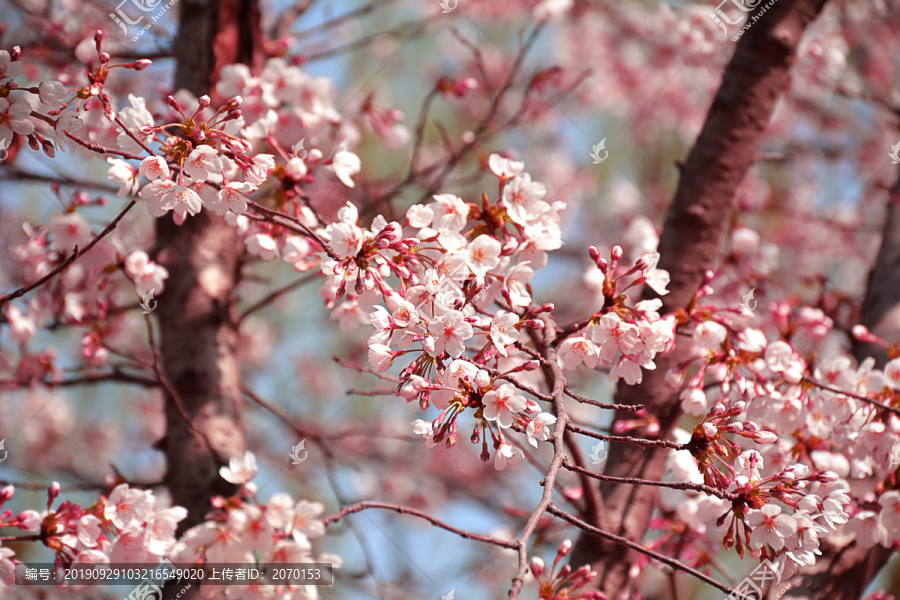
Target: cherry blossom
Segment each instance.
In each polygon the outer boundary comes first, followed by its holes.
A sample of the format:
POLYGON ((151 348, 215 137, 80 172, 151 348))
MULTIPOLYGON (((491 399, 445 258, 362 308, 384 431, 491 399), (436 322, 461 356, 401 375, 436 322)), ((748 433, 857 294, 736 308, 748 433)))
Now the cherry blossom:
POLYGON ((352 189, 356 185, 352 177, 361 171, 361 161, 357 155, 345 149, 342 149, 335 153, 333 160, 333 167, 335 174, 342 183, 352 189))
MULTIPOLYGON (((21 135, 31 135, 35 130, 33 122, 28 118, 32 112, 32 108, 26 98, 18 95, 7 98, 0 98, 0 149, 5 149, 9 147, 12 141, 14 133, 21 135)), ((0 74, 3 74, 3 58, 0 54, 0 74)))
POLYGON ((121 530, 128 530, 140 526, 146 521, 154 506, 155 500, 152 492, 130 488, 127 484, 121 484, 115 488, 108 498, 103 516, 121 530))
POLYGON ((239 484, 244 484, 250 482, 258 472, 256 458, 252 452, 246 451, 243 457, 231 457, 228 467, 221 467, 219 471, 221 477, 230 483, 239 484))
POLYGON ((17 77, 21 74, 23 66, 23 62, 19 61, 13 61, 9 51, 4 49, 0 51, 0 85, 4 84, 17 77))
POLYGON ((484 414, 485 418, 491 421, 497 421, 501 427, 508 428, 512 426, 515 414, 524 410, 526 406, 525 398, 517 393, 515 387, 511 384, 507 383, 494 390, 489 391, 484 397, 484 414))
POLYGON ((164 290, 164 282, 169 276, 167 269, 150 260, 148 255, 143 251, 134 251, 125 260, 125 270, 134 281, 136 289, 138 295, 142 297, 151 291, 157 294, 161 294, 164 290))
POLYGON ((497 450, 495 455, 494 466, 497 471, 502 471, 508 466, 513 466, 521 462, 524 457, 524 454, 521 449, 512 446, 508 444, 501 444, 497 450))
POLYGON ((550 426, 557 422, 557 417, 549 413, 540 413, 531 420, 526 428, 526 432, 528 441, 532 446, 537 447, 539 441, 547 440, 551 435, 550 426))
POLYGON ((439 354, 445 352, 454 358, 460 356, 466 348, 464 342, 474 335, 474 331, 471 325, 466 320, 462 312, 453 310, 435 319, 428 327, 429 332, 434 335, 434 354, 439 354))

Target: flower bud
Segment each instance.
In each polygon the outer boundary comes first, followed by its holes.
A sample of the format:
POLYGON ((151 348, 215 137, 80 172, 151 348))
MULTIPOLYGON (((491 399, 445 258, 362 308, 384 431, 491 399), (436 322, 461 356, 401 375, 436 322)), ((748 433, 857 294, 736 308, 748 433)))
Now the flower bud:
POLYGON ((111 58, 110 55, 106 52, 101 52, 99 55, 99 59, 101 64, 105 64, 109 62, 111 58))
POLYGON ((491 382, 490 374, 485 369, 479 369, 475 376, 474 381, 475 385, 481 388, 489 386, 491 382))
POLYGON ((608 271, 609 264, 607 260, 604 258, 599 258, 596 262, 597 267, 601 270, 602 273, 606 274, 608 271))
POLYGON ((205 94, 198 99, 198 103, 201 110, 209 106, 211 101, 209 95, 205 94))
POLYGON ((566 539, 559 546, 557 554, 560 556, 566 556, 570 551, 572 547, 572 543, 570 539, 566 539))
POLYGON ((533 557, 531 561, 530 568, 533 575, 536 579, 540 577, 544 570, 545 564, 543 560, 539 557, 533 557))
POLYGON ((152 61, 148 59, 140 59, 133 62, 135 71, 141 71, 145 69, 151 65, 152 61))
MULTIPOLYGON (((619 261, 622 257, 624 255, 624 251, 622 247, 618 245, 612 247, 611 256, 614 261, 619 261)), ((639 261, 639 265, 640 263, 642 261, 639 261)))
POLYGON ((774 433, 767 431, 761 431, 755 434, 754 434, 753 438, 757 443, 766 444, 774 443, 778 440, 778 436, 774 433))
POLYGON ((15 492, 15 489, 13 485, 7 485, 0 490, 0 504, 4 503, 12 498, 15 492))
POLYGON ((21 50, 20 46, 14 46, 10 52, 11 59, 12 61, 16 61, 20 58, 21 54, 21 50))
POLYGON ((169 95, 167 98, 167 101, 170 106, 177 111, 180 112, 182 111, 180 105, 173 95, 169 95))
POLYGON ((510 255, 516 251, 519 246, 519 242, 514 238, 509 238, 503 245, 501 249, 501 255, 506 256, 510 255))
POLYGON ((50 486, 48 490, 48 508, 58 496, 60 492, 61 488, 59 482, 53 481, 50 486))
POLYGON ((835 473, 831 471, 824 471, 817 474, 816 479, 820 482, 824 483, 828 483, 835 482, 841 478, 835 473))

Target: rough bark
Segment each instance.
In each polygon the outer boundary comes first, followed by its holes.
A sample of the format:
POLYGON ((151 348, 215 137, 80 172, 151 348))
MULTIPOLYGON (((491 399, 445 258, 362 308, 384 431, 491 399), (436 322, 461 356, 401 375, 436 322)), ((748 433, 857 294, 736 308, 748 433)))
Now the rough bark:
MULTIPOLYGON (((821 546, 822 554, 813 566, 802 570, 787 582, 793 587, 782 597, 791 600, 817 600, 823 598, 838 600, 859 600, 868 586, 891 556, 892 551, 879 546, 871 549, 865 549, 855 544, 843 549, 831 545, 826 538, 821 546)), ((900 341, 900 207, 897 203, 900 198, 900 176, 888 200, 881 245, 869 279, 860 322, 881 337, 892 343, 900 341)), ((882 369, 887 360, 886 350, 874 344, 858 343, 854 350, 859 362, 870 356, 875 358, 877 367, 882 369)), ((774 591, 769 592, 772 600, 774 591)))
MULTIPOLYGON (((720 244, 734 206, 735 190, 757 157, 757 148, 781 95, 787 87, 798 44, 805 29, 821 10, 827 0, 781 0, 766 11, 741 38, 727 67, 700 134, 681 169, 680 180, 664 226, 659 245, 660 267, 671 273, 670 293, 662 298, 664 312, 686 306, 701 284, 705 271, 714 267, 720 244)), ((642 384, 635 386, 619 385, 616 401, 625 404, 643 404, 660 422, 660 437, 668 438, 681 415, 679 399, 665 384, 665 375, 669 369, 686 358, 681 340, 672 354, 657 361, 657 370, 645 372, 642 384)), ((643 540, 655 502, 653 490, 627 485, 605 484, 600 486, 604 507, 601 527, 632 540, 643 540)), ((630 553, 624 561, 622 550, 601 539, 583 534, 576 543, 570 565, 590 564, 599 574, 598 585, 611 598, 618 598, 627 588, 627 572, 635 557, 630 553)), ((612 444, 605 472, 609 475, 657 480, 664 474, 665 452, 626 444, 612 444)), ((644 297, 654 297, 652 290, 646 289, 644 297)))
MULTIPOLYGON (((161 373, 168 385, 166 404, 167 431, 160 445, 166 455, 168 468, 165 482, 175 503, 188 509, 189 517, 181 523, 180 531, 199 523, 211 507, 210 500, 214 495, 232 495, 236 489, 218 475, 219 467, 245 451, 245 440, 241 417, 240 371, 236 355, 238 317, 233 292, 238 281, 243 244, 233 229, 206 210, 177 226, 169 215, 157 220, 157 261, 170 271, 164 293, 159 297, 157 311, 160 335, 161 373)), ((260 55, 259 10, 256 0, 181 0, 179 31, 174 43, 176 66, 174 87, 187 89, 198 96, 208 93, 217 80, 220 67, 230 63, 258 64, 260 55)))
MULTIPOLYGON (((891 342, 900 341, 900 204, 900 176, 887 202, 881 247, 870 275, 860 322, 877 335, 891 342)), ((879 369, 888 361, 886 351, 879 346, 859 342, 854 350, 859 361, 869 356, 875 357, 879 369)))

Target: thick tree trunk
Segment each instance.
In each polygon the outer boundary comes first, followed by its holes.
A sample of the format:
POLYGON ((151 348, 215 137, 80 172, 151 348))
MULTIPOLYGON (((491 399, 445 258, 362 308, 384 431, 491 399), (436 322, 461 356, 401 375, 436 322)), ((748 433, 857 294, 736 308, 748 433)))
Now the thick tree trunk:
MULTIPOLYGON (((212 496, 233 494, 236 488, 219 477, 219 467, 246 450, 241 416, 240 371, 236 355, 238 336, 234 289, 238 281, 243 243, 232 227, 206 210, 177 226, 169 215, 157 220, 157 261, 170 271, 164 294, 160 296, 156 313, 159 323, 162 373, 172 392, 166 400, 167 432, 160 445, 166 455, 168 467, 166 482, 175 503, 188 509, 190 515, 181 525, 181 531, 200 522, 209 509, 212 496)), ((208 93, 217 80, 220 67, 230 63, 258 64, 261 54, 259 9, 256 0, 180 0, 180 28, 174 44, 176 65, 174 88, 188 90, 198 96, 208 93)))
MULTIPOLYGON (((756 159, 758 144, 787 85, 799 42, 805 29, 821 10, 827 0, 780 0, 766 11, 742 37, 726 70, 699 137, 682 167, 680 180, 659 243, 660 266, 671 273, 670 293, 662 297, 663 313, 685 306, 701 285, 705 271, 714 268, 723 235, 734 206, 735 190, 756 159)), ((619 385, 616 401, 625 404, 643 404, 660 422, 660 437, 668 438, 681 415, 679 399, 665 383, 665 375, 672 366, 688 358, 678 347, 685 347, 682 340, 672 354, 657 361, 657 370, 645 372, 643 382, 636 386, 619 385)), ((604 483, 601 487, 604 507, 601 527, 635 541, 643 540, 656 499, 651 488, 604 483)), ((596 537, 583 534, 575 545, 570 563, 575 567, 588 563, 599 573, 598 586, 612 598, 627 596, 627 575, 634 558, 631 554, 623 561, 622 549, 596 537)), ((665 452, 624 444, 612 444, 605 471, 607 475, 658 480, 664 475, 665 452)), ((645 296, 652 297, 652 290, 646 289, 645 296)))

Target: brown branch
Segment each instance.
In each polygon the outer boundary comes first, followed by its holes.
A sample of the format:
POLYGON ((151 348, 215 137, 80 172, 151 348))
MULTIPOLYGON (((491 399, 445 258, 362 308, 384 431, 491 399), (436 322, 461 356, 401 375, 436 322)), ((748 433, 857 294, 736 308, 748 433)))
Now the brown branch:
POLYGON ((357 513, 367 509, 374 508, 389 510, 405 515, 412 515, 427 521, 433 525, 451 532, 466 539, 487 543, 509 549, 519 549, 519 543, 515 541, 506 541, 489 536, 477 534, 456 528, 425 513, 414 509, 399 505, 381 502, 363 501, 341 509, 338 513, 324 518, 323 521, 326 527, 331 524, 339 521, 351 514, 357 513))
POLYGON ((273 223, 286 227, 294 231, 299 227, 301 233, 315 241, 326 253, 331 258, 336 261, 341 260, 321 237, 298 219, 290 215, 276 211, 268 209, 254 201, 250 200, 247 205, 271 219, 273 223), (282 222, 277 222, 273 220, 279 218, 289 221, 292 225, 287 225, 282 222))
POLYGON ((542 333, 531 331, 532 336, 543 340, 544 344, 545 357, 549 364, 548 370, 551 374, 552 389, 551 393, 557 418, 552 439, 554 454, 542 483, 544 487, 542 497, 538 505, 529 517, 521 534, 518 539, 518 551, 519 555, 518 568, 509 591, 509 600, 516 600, 522 588, 528 569, 528 543, 540 519, 551 505, 553 496, 553 490, 560 469, 566 459, 564 435, 569 422, 564 393, 566 380, 559 363, 555 347, 548 343, 555 338, 555 325, 550 318, 545 318, 545 327, 542 333))
POLYGON ((136 200, 132 199, 129 203, 109 224, 82 249, 75 247, 71 255, 49 272, 32 283, 0 297, 0 307, 11 301, 24 295, 32 290, 41 286, 51 279, 65 270, 81 256, 92 249, 100 240, 113 231, 121 220, 130 209, 136 204, 136 200))
POLYGON ((83 140, 67 131, 65 133, 67 137, 84 147, 100 154, 112 154, 121 156, 125 158, 137 160, 141 161, 144 157, 128 152, 106 147, 83 140))
POLYGON ((557 508, 551 504, 546 511, 554 515, 592 535, 606 539, 616 545, 626 547, 645 555, 671 567, 689 574, 727 594, 731 594, 735 591, 704 574, 678 561, 639 545, 625 538, 592 526, 577 518, 557 508))
POLYGON ((639 411, 645 408, 643 404, 631 405, 627 405, 611 403, 605 403, 589 399, 572 392, 569 386, 567 386, 565 392, 568 396, 579 402, 599 407, 605 409, 616 410, 626 412, 634 412, 639 411))
POLYGON ((629 444, 646 448, 669 448, 679 450, 688 450, 687 445, 665 440, 651 440, 626 436, 619 436, 600 434, 584 428, 570 424, 567 428, 576 433, 600 440, 609 441, 616 443, 629 444))
POLYGON ((574 472, 602 481, 607 481, 633 485, 640 485, 660 487, 685 491, 694 491, 701 492, 731 501, 735 501, 740 497, 739 494, 733 493, 703 484, 679 482, 652 481, 634 478, 626 478, 610 476, 599 474, 565 461, 563 467, 574 472))

